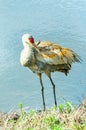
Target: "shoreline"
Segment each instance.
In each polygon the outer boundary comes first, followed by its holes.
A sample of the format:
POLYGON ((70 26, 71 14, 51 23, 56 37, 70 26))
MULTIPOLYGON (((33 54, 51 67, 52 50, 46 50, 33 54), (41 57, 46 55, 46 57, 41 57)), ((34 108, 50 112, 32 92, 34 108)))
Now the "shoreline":
POLYGON ((23 107, 21 104, 18 112, 14 111, 10 113, 0 113, 0 130, 15 130, 13 129, 20 130, 47 130, 49 126, 50 130, 54 130, 54 127, 59 127, 59 129, 57 130, 63 130, 64 127, 64 130, 85 130, 86 128, 86 100, 84 100, 80 105, 75 107, 69 102, 68 102, 64 104, 60 104, 56 110, 55 107, 50 108, 49 110, 43 111, 39 111, 31 110, 28 112, 23 111, 23 107), (71 128, 74 127, 73 129, 71 128), (78 128, 79 127, 81 128, 78 128))

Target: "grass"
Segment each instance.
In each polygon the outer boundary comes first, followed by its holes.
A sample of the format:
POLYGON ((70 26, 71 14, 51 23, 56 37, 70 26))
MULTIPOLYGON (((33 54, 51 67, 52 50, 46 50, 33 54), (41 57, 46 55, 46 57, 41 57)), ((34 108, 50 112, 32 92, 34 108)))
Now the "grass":
POLYGON ((69 102, 64 103, 66 104, 60 104, 56 110, 55 107, 50 108, 49 110, 43 111, 39 111, 31 110, 28 112, 23 111, 23 105, 21 104, 19 104, 19 111, 17 112, 6 113, 1 113, 0 116, 0 124, 1 128, 0 130, 86 130, 86 99, 82 104, 76 107, 75 107, 69 102))

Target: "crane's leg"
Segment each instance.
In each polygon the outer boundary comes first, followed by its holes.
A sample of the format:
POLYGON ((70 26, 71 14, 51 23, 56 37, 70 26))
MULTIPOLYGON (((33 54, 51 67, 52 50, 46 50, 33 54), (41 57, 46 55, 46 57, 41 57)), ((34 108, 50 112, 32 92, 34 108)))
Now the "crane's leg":
POLYGON ((44 88, 42 80, 42 76, 43 75, 39 74, 39 78, 41 86, 42 97, 43 103, 43 109, 45 112, 45 105, 44 92, 44 88))
POLYGON ((56 98, 55 85, 50 75, 49 78, 53 87, 53 91, 54 97, 55 106, 57 109, 57 103, 56 98))

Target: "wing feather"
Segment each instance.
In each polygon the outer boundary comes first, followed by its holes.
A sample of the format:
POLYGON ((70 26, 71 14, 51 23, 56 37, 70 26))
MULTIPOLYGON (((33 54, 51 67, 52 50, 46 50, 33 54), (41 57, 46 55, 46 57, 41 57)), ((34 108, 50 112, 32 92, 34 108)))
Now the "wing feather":
POLYGON ((67 48, 62 47, 57 44, 47 41, 43 41, 45 42, 39 42, 38 46, 37 47, 39 51, 39 52, 36 56, 37 60, 38 60, 45 63, 52 65, 63 64, 67 64, 71 66, 72 63, 75 62, 80 62, 81 60, 79 56, 73 51, 67 48))
POLYGON ((37 59, 38 60, 45 63, 55 65, 60 64, 64 64, 65 63, 66 65, 67 61, 67 59, 64 55, 63 57, 61 50, 62 50, 62 47, 56 44, 50 42, 44 41, 46 42, 40 42, 40 44, 36 47, 38 48, 40 53, 38 53, 36 57, 37 59))

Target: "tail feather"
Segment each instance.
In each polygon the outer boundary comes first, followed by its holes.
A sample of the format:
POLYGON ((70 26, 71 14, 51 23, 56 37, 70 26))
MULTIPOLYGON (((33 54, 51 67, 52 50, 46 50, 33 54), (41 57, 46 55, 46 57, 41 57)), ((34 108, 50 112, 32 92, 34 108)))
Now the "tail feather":
POLYGON ((62 48, 62 50, 61 51, 63 56, 66 57, 68 64, 70 64, 70 65, 74 62, 81 62, 82 60, 78 54, 77 54, 73 51, 67 48, 62 48))
POLYGON ((66 77, 67 75, 68 74, 70 69, 71 69, 71 65, 67 64, 59 64, 61 65, 57 65, 57 71, 65 73, 66 77))
POLYGON ((67 48, 63 48, 62 47, 61 52, 64 58, 65 56, 67 60, 67 63, 62 65, 61 64, 58 70, 59 71, 65 73, 66 76, 68 74, 70 69, 71 69, 71 66, 73 62, 77 62, 81 63, 82 61, 82 60, 78 54, 71 50, 67 48))
POLYGON ((71 52, 73 52, 73 56, 75 60, 75 62, 77 62, 81 63, 82 61, 81 57, 76 53, 73 51, 71 52))
POLYGON ((67 69, 62 69, 57 71, 62 72, 67 76, 67 75, 69 72, 69 70, 67 69))

